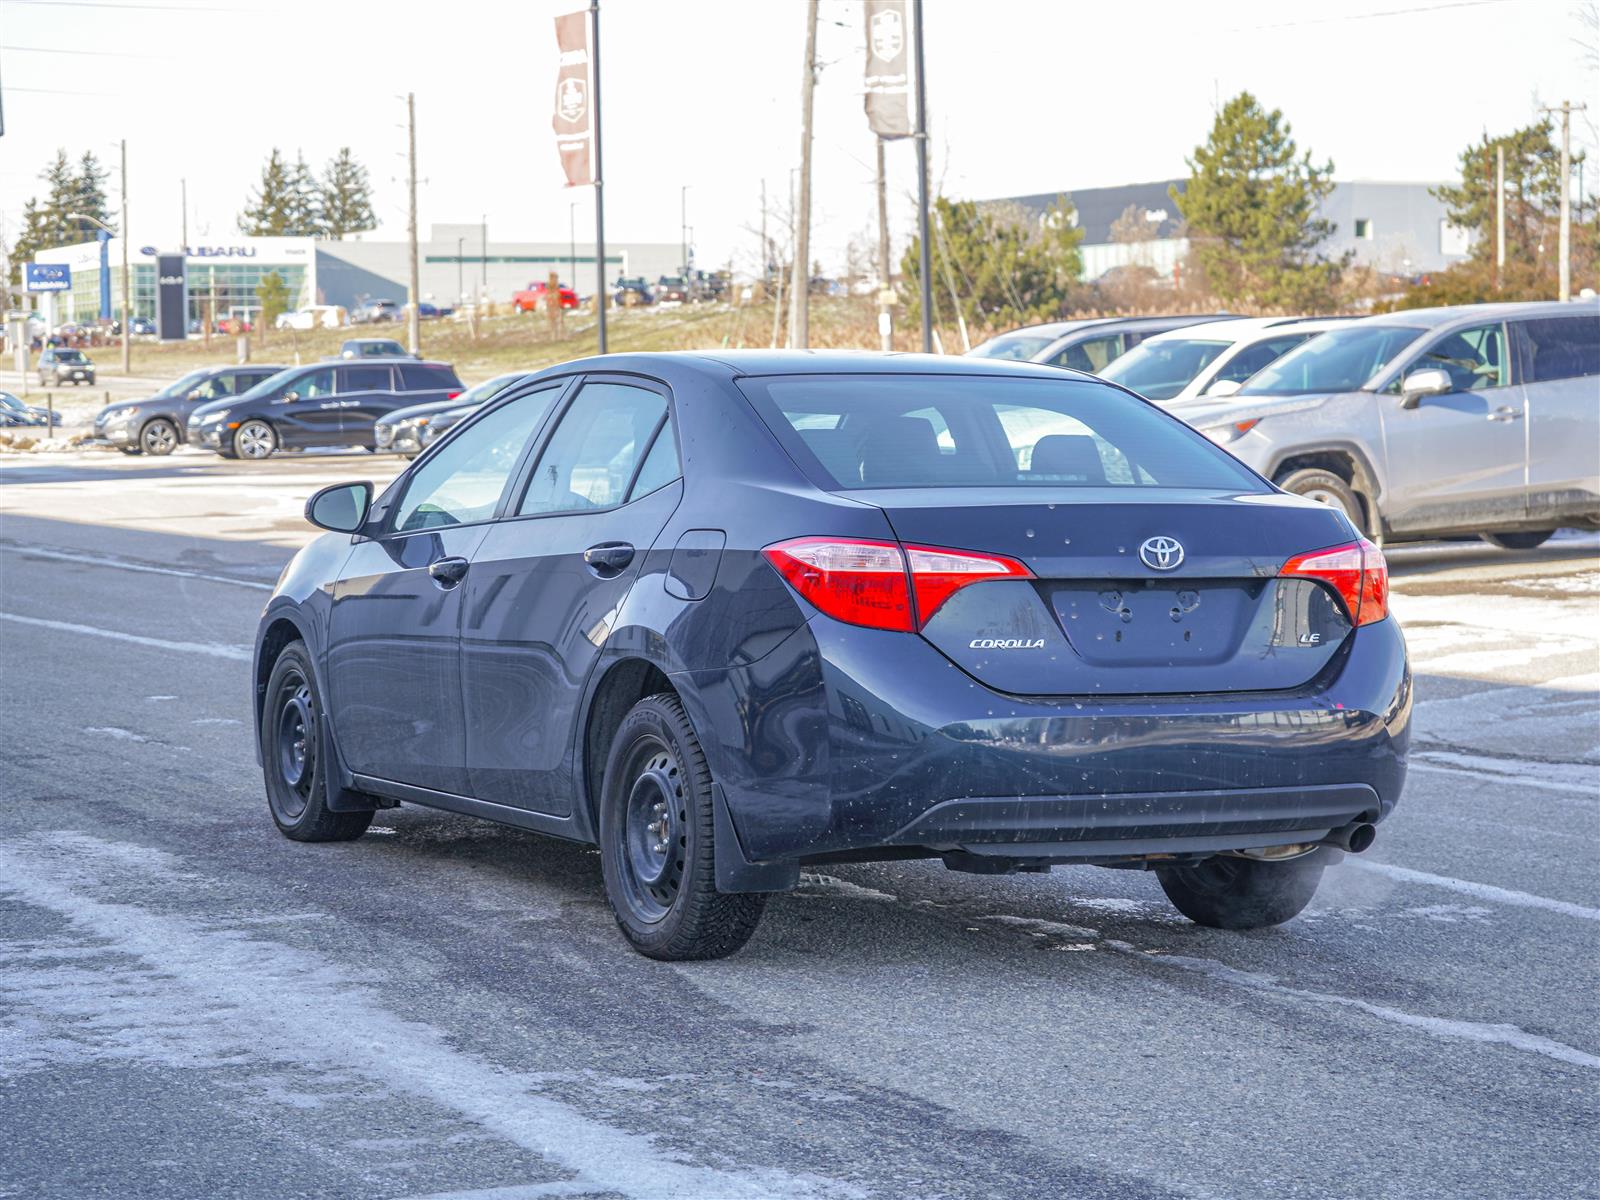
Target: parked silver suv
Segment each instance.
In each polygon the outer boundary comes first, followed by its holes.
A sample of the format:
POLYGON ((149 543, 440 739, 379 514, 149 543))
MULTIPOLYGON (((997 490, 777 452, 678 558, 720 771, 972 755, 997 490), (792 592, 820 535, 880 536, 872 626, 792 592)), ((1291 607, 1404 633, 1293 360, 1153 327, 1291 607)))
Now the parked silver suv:
POLYGON ((1504 548, 1536 547, 1560 526, 1600 528, 1600 302, 1492 304, 1397 312, 1363 320, 1316 337, 1256 374, 1233 398, 1176 405, 1171 410, 1286 490, 1337 505, 1369 536, 1394 540, 1475 533, 1504 548))

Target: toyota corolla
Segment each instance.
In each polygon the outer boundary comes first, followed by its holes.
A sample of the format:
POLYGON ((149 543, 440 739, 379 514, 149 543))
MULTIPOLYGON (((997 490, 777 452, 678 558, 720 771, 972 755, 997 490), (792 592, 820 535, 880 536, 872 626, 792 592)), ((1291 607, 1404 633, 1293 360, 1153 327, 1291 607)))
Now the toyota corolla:
POLYGON ((963 872, 1045 871, 1060 863, 1152 871, 1177 909, 1203 925, 1246 929, 1288 921, 1310 901, 1325 867, 1368 846, 1401 794, 1412 699, 1404 640, 1388 610, 1386 563, 1339 510, 1282 492, 1175 418, 1116 385, 1034 364, 896 355, 735 353, 611 356, 563 364, 509 388, 426 452, 376 498, 370 484, 334 485, 309 500, 307 517, 327 530, 288 565, 261 621, 255 660, 255 724, 271 814, 285 836, 307 842, 359 837, 378 809, 409 802, 598 844, 606 894, 625 937, 644 954, 670 960, 728 955, 752 936, 767 896, 795 885, 802 867, 829 862, 931 857, 963 872))

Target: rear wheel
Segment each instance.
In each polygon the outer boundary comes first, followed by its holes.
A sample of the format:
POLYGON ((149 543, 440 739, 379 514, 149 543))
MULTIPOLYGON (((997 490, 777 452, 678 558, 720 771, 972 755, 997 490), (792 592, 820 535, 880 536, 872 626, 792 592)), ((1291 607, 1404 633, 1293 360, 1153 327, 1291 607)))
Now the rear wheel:
POLYGON ((1553 529, 1548 530, 1525 532, 1487 533, 1480 535, 1485 541, 1499 548, 1509 550, 1530 550, 1542 544, 1557 532, 1553 529))
POLYGON ((278 447, 278 439, 275 431, 271 425, 264 421, 254 420, 246 422, 234 433, 233 448, 238 457, 253 460, 260 460, 271 456, 278 447))
POLYGON ((163 456, 171 454, 178 444, 178 431, 171 422, 163 418, 156 418, 145 424, 140 433, 140 447, 143 452, 157 456, 163 456))
POLYGON ((1313 898, 1326 864, 1323 852, 1316 851, 1301 857, 1282 861, 1269 861, 1233 856, 1217 856, 1194 865, 1157 869, 1157 878, 1168 898, 1179 911, 1197 924, 1224 929, 1252 929, 1284 923, 1299 914, 1313 898))
POLYGON ((1349 484, 1339 476, 1328 470, 1313 468, 1294 471, 1277 482, 1279 486, 1292 494, 1303 496, 1340 509, 1358 531, 1366 529, 1361 502, 1349 484))
POLYGON ((711 775, 699 743, 676 696, 664 692, 639 701, 623 720, 608 755, 600 806, 600 848, 606 894, 623 934, 640 954, 663 960, 712 959, 735 953, 752 936, 765 906, 765 895, 720 893, 715 885, 711 775))
POLYGON ((265 783, 271 814, 280 831, 291 839, 306 842, 352 840, 364 833, 373 817, 371 811, 335 812, 327 807, 327 767, 322 752, 323 713, 306 645, 298 640, 287 646, 276 660, 268 682, 260 732, 265 783))

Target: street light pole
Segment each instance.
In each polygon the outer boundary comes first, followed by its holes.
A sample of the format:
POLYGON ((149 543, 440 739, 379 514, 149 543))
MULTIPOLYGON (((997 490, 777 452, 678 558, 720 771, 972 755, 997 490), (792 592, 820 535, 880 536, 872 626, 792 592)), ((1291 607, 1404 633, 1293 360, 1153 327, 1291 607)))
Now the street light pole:
POLYGON ((569 277, 568 284, 576 292, 575 249, 575 214, 576 202, 569 202, 569 277))
POLYGON ((457 303, 461 303, 464 297, 463 262, 464 237, 458 237, 458 252, 457 256, 458 274, 458 296, 457 303))
POLYGON ((128 247, 129 218, 126 141, 122 139, 120 143, 122 210, 121 224, 122 276, 122 371, 125 376, 131 374, 131 336, 130 273, 128 247))
POLYGON ((682 185, 680 192, 680 253, 681 262, 680 269, 687 282, 688 268, 688 243, 686 209, 686 201, 688 185, 682 185))

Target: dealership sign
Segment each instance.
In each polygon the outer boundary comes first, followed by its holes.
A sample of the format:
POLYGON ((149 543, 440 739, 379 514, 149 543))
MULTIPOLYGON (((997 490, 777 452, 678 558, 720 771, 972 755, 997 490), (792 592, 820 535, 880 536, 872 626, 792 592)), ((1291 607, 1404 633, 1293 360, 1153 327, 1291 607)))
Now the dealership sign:
POLYGON ((69 291, 71 287, 71 268, 65 264, 29 263, 25 265, 25 292, 48 292, 69 291))
POLYGON ((156 255, 157 286, 157 332, 161 341, 182 341, 187 335, 187 295, 185 259, 182 253, 156 255))
MULTIPOLYGON (((257 249, 252 246, 192 246, 186 248, 187 256, 201 258, 248 258, 257 256, 257 249)), ((154 246, 143 246, 140 251, 143 256, 154 257, 159 253, 154 246)))

